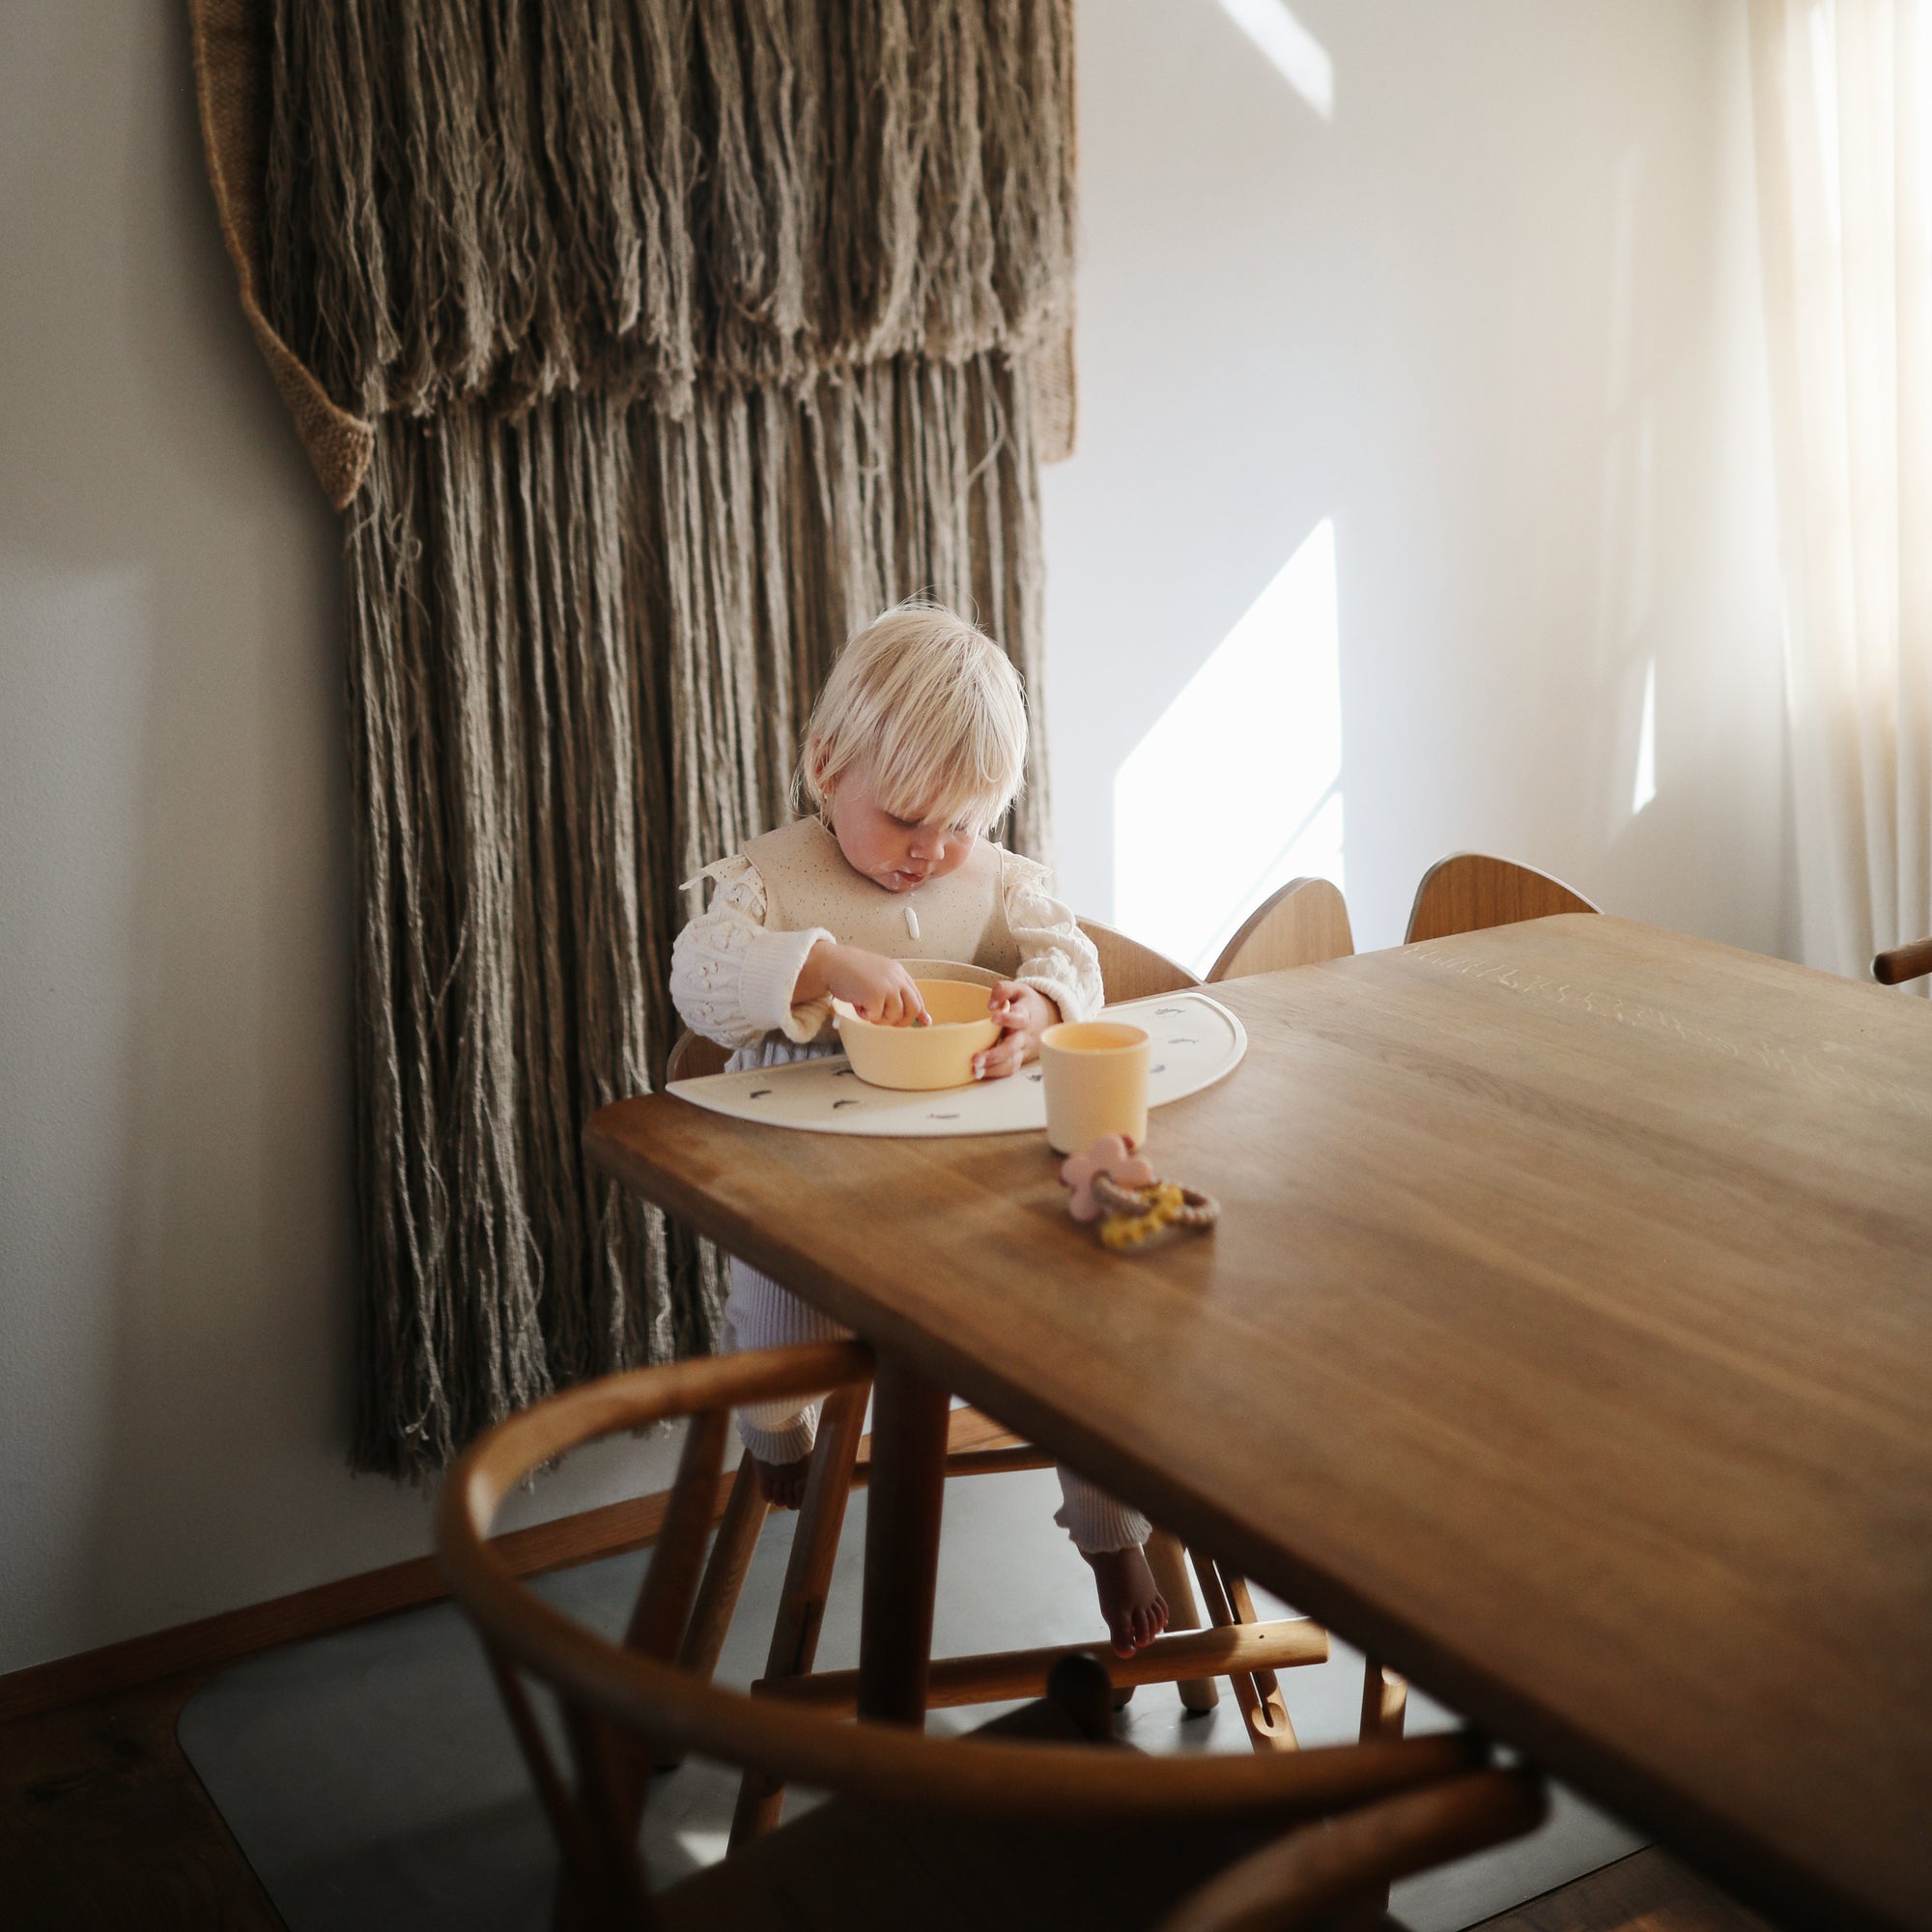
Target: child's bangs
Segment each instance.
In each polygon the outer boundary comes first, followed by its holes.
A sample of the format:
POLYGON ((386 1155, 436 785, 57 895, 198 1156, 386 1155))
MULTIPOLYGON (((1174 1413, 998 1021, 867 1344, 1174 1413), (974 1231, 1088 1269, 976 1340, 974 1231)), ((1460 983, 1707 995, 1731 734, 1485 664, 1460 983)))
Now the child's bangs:
POLYGON ((936 746, 917 732, 897 732, 878 748, 869 776, 875 801, 889 813, 911 822, 963 826, 982 835, 1004 814, 1017 786, 1017 777, 985 755, 993 747, 969 743, 951 747, 936 746))

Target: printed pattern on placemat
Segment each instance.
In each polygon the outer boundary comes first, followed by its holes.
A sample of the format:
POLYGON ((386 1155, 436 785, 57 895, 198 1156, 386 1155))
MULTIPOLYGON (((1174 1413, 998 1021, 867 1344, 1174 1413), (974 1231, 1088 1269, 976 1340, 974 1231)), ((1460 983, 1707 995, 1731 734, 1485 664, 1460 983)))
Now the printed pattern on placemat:
MULTIPOLYGON (((1009 1078, 937 1092, 902 1093, 867 1086, 854 1074, 843 1054, 818 1059, 672 1083, 667 1091, 711 1111, 803 1131, 898 1137, 940 1137, 994 1134, 1044 1129, 1045 1116, 1041 1069, 1037 1061, 1009 1078)), ((1232 1073, 1245 1054, 1248 1039, 1239 1018, 1204 993, 1188 990, 1108 1007, 1103 1016, 1146 1028, 1151 1037, 1149 1105, 1157 1107, 1201 1091, 1232 1073)))

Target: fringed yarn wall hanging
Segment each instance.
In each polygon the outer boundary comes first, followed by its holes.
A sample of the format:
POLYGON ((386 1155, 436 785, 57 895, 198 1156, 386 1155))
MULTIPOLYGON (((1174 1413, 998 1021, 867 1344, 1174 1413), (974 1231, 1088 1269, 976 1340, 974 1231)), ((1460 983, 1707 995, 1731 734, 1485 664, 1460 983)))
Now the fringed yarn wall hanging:
MULTIPOLYGON (((973 608, 1026 675, 1038 727, 1041 576, 1037 467, 1070 447, 1073 173, 1071 0, 189 0, 205 144, 244 310, 346 533, 348 704, 355 817, 356 1134, 362 1249, 356 1463, 420 1477, 504 1411, 580 1377, 710 1347, 724 1286, 710 1251, 584 1173, 577 1137, 596 1106, 652 1085, 676 1031, 667 990, 669 941, 688 911, 675 883, 785 815, 793 753, 809 703, 846 635, 888 603, 922 589, 973 608)), ((1044 845, 1047 789, 1037 767, 1009 836, 1024 851, 1044 845)))

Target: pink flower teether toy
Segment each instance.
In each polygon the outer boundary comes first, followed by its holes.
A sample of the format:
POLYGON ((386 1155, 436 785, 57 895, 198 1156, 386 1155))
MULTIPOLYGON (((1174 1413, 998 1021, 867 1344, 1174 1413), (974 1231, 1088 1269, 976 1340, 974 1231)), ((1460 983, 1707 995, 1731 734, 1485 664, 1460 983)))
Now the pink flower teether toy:
POLYGON ((1102 1174, 1125 1188, 1151 1186, 1156 1177, 1147 1159, 1134 1156, 1126 1140, 1118 1134, 1100 1138, 1084 1152, 1068 1157, 1061 1168, 1061 1182, 1071 1190, 1070 1211, 1075 1220, 1084 1223, 1095 1221, 1109 1210, 1095 1195, 1093 1184, 1102 1174))

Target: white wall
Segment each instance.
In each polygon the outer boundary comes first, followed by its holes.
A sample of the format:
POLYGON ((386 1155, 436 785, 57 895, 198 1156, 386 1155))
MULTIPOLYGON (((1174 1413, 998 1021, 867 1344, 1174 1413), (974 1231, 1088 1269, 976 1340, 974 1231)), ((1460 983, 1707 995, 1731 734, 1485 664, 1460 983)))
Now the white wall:
MULTIPOLYGON (((1077 903, 1106 909, 1113 770, 1313 526, 1333 518, 1339 588, 1350 894, 1363 944, 1392 941, 1421 865, 1459 843, 1505 849, 1558 869, 1618 908, 1769 948, 1781 931, 1779 741, 1763 431, 1757 412, 1738 1, 1303 0, 1302 17, 1334 63, 1335 119, 1315 117, 1208 0, 1102 0, 1082 9, 1083 448, 1048 480, 1054 743, 1065 877, 1077 903), (1659 660, 1658 798, 1628 824, 1634 665, 1659 660)), ((177 0, 10 0, 0 18, 0 1671, 417 1553, 428 1542, 423 1499, 344 1469, 354 1256, 348 1133, 347 826, 337 631, 337 533, 238 317, 195 144, 185 21, 177 0)), ((546 1512, 660 1482, 662 1460, 631 1446, 547 1488, 546 1512)))
MULTIPOLYGON (((421 1552, 429 1544, 424 1498, 345 1469, 354 1241, 349 1135, 348 815, 338 630, 338 531, 240 318, 198 154, 185 12, 176 0, 84 8, 61 0, 10 0, 0 11, 0 1672, 421 1552)), ((639 1486, 610 1466, 552 1484, 544 1509, 575 1507, 639 1486)), ((624 1461, 660 1487, 661 1460, 627 1444, 624 1461)))
POLYGON ((1397 943, 1420 871, 1451 849, 1500 851, 1555 871, 1612 910, 1771 952, 1784 939, 1780 647, 1758 312, 1742 6, 1735 0, 1292 0, 1332 71, 1332 120, 1304 100, 1213 0, 1093 0, 1081 9, 1080 450, 1046 477, 1051 726, 1062 881, 1074 904, 1103 915, 1113 902, 1112 786, 1117 769, 1245 610, 1322 520, 1333 521, 1341 672, 1346 884, 1359 947, 1397 943), (1656 800, 1632 819, 1645 666, 1656 659, 1656 800))

